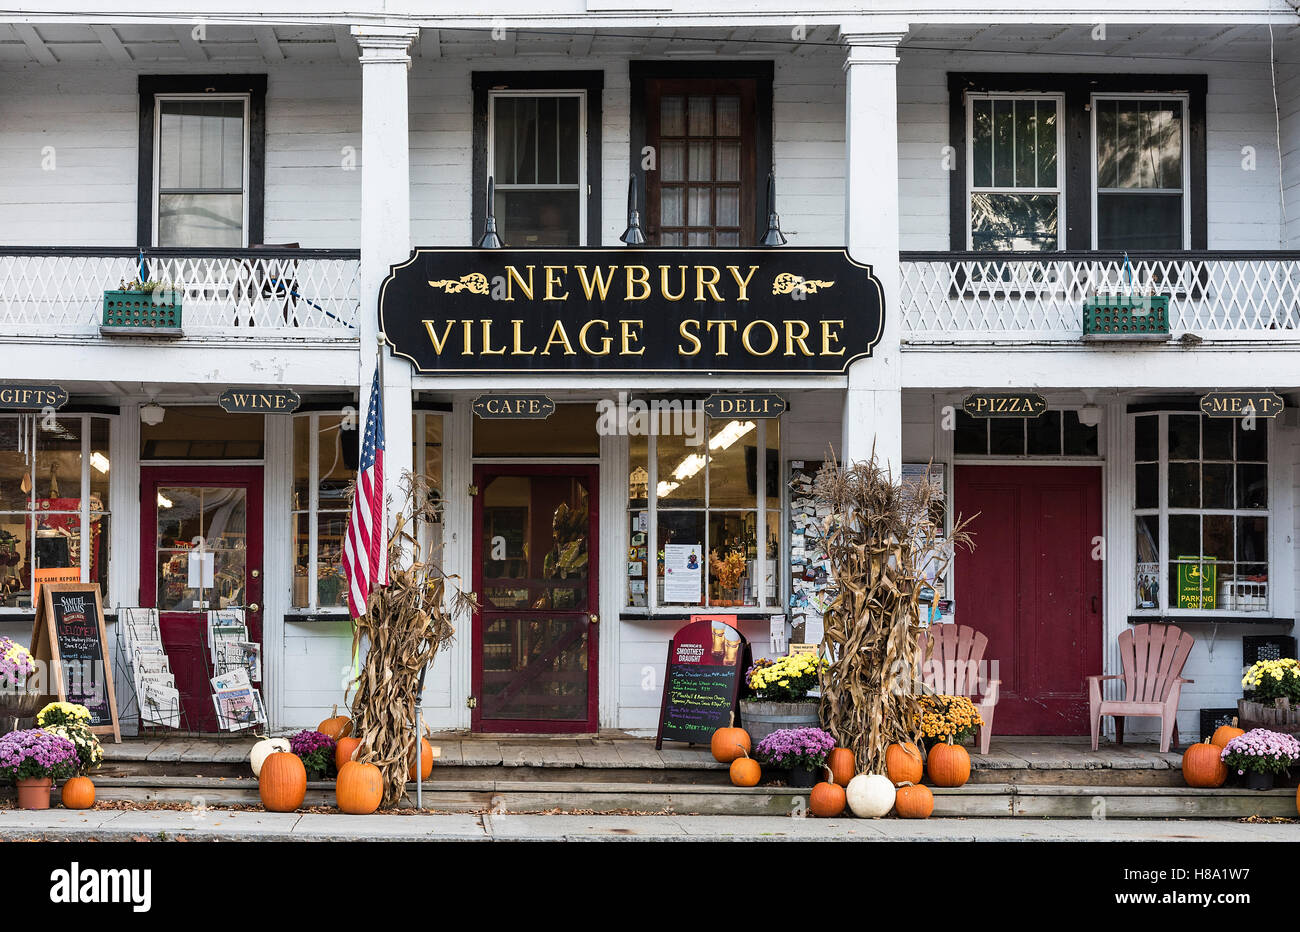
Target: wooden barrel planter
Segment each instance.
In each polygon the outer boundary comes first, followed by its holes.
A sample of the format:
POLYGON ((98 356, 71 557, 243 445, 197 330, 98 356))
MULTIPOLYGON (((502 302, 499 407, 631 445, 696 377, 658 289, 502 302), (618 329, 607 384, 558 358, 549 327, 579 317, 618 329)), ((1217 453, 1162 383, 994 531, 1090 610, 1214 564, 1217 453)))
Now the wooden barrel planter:
POLYGON ((1265 704, 1243 698, 1238 700, 1238 726, 1248 731, 1255 728, 1261 728, 1300 737, 1300 708, 1291 707, 1289 700, 1282 698, 1275 700, 1275 704, 1265 704))
POLYGON ((776 730, 820 727, 819 700, 797 702, 770 702, 742 700, 740 704, 741 724, 749 734, 754 745, 776 730))

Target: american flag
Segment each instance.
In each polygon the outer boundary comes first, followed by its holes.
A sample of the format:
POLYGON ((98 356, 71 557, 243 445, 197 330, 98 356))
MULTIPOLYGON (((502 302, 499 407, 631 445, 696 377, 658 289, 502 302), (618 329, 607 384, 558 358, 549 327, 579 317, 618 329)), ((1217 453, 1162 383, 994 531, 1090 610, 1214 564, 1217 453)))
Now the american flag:
POLYGON ((343 557, 343 564, 348 583, 348 599, 351 618, 356 618, 364 614, 371 586, 388 584, 387 543, 387 530, 383 464, 384 456, 383 414, 379 375, 377 370, 372 385, 364 434, 362 438, 356 486, 348 522, 343 557))

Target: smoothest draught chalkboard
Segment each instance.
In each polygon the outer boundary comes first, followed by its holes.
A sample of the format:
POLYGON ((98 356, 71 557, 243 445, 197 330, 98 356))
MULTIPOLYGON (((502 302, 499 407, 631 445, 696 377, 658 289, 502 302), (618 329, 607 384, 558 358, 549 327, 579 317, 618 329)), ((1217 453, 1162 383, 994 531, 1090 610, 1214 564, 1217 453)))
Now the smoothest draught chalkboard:
POLYGON ((743 636, 723 618, 693 616, 693 620, 674 635, 669 647, 656 748, 661 747, 664 739, 695 744, 708 744, 715 729, 727 726, 735 709, 744 668, 749 659, 749 645, 743 636))
POLYGON ((90 711, 92 730, 98 733, 112 733, 120 742, 120 734, 99 584, 43 584, 32 640, 32 651, 35 658, 50 663, 55 694, 59 700, 83 705, 90 711))

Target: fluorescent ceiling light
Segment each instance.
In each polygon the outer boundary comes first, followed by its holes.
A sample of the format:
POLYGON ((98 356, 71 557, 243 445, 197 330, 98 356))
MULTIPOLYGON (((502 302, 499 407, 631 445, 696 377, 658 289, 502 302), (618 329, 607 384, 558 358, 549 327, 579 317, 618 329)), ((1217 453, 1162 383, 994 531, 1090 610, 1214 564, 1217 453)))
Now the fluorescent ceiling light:
POLYGON ((680 486, 678 482, 660 481, 657 486, 657 495, 660 497, 665 497, 680 486))
POLYGON ((110 469, 110 461, 103 453, 96 451, 91 453, 90 461, 90 465, 102 474, 108 473, 110 469))
POLYGON ((707 461, 706 457, 702 454, 690 454, 674 470, 673 477, 680 481, 691 478, 703 469, 707 461))
POLYGON ((714 451, 727 449, 738 440, 756 428, 755 422, 751 421, 741 422, 733 420, 723 427, 709 442, 709 448, 714 451))
POLYGON ((157 495, 157 504, 162 507, 169 509, 173 507, 174 503, 160 492, 157 495))

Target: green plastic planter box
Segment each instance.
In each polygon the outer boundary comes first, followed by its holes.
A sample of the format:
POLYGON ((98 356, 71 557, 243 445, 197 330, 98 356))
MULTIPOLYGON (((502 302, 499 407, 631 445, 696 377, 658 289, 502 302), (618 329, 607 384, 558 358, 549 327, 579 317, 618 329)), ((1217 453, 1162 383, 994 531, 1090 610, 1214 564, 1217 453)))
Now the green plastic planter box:
POLYGON ((113 290, 104 292, 101 332, 132 335, 180 334, 182 326, 182 307, 179 290, 165 290, 158 292, 145 292, 130 290, 113 290))
POLYGON ((1138 296, 1108 295, 1086 299, 1083 308, 1083 335, 1085 340, 1105 340, 1166 339, 1170 336, 1168 296, 1138 296))

